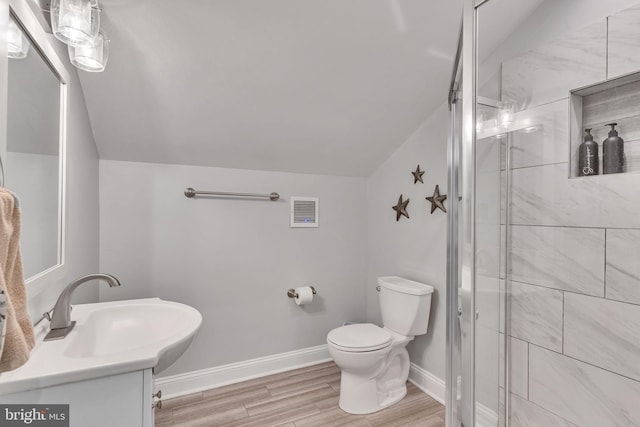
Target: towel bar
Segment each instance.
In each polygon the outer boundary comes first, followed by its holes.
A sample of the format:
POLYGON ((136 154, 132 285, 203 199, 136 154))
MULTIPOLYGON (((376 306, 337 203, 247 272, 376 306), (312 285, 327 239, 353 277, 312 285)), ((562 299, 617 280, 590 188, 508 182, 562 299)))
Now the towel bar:
POLYGON ((279 194, 275 192, 268 194, 245 193, 225 192, 199 191, 189 187, 184 191, 184 195, 188 198, 192 198, 199 195, 227 196, 236 197, 247 197, 264 198, 268 198, 272 201, 275 201, 279 199, 279 194))

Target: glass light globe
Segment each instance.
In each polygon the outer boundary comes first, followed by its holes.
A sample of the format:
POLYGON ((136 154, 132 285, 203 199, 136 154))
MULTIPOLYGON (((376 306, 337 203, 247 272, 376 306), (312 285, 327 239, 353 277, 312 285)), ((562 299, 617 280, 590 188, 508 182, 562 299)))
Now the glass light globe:
POLYGON ((56 38, 71 46, 77 46, 89 43, 98 34, 100 23, 100 10, 92 5, 97 5, 96 1, 88 0, 52 0, 51 5, 51 23, 53 32, 56 38))
POLYGON ((70 45, 68 49, 70 60, 73 65, 82 70, 90 72, 100 72, 104 71, 108 60, 109 52, 109 41, 104 30, 101 30, 95 38, 89 44, 74 47, 70 45))
POLYGON ((10 17, 8 28, 8 57, 10 58, 21 59, 26 58, 30 45, 28 40, 18 25, 14 20, 13 17, 10 17))

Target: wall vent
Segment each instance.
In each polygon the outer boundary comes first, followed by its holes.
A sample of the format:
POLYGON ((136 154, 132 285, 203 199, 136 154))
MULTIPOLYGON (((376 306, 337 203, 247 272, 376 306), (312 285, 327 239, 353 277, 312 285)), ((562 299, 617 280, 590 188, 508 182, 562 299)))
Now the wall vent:
POLYGON ((304 197, 291 197, 290 227, 297 228, 318 227, 318 208, 319 200, 318 198, 304 197))

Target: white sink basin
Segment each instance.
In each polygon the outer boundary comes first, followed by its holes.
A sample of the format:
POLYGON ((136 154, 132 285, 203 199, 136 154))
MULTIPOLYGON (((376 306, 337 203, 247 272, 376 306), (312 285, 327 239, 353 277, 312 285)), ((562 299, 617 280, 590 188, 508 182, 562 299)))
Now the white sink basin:
POLYGON ((76 322, 76 326, 64 339, 52 341, 41 341, 48 330, 48 325, 37 325, 37 343, 27 363, 18 369, 0 375, 0 394, 11 393, 139 370, 152 368, 157 374, 171 365, 186 351, 202 322, 201 314, 195 309, 183 304, 153 298, 90 304, 74 305, 70 318, 76 322))
POLYGON ((190 306, 156 299, 150 300, 132 300, 121 302, 102 304, 90 311, 81 323, 77 321, 75 328, 76 332, 70 340, 64 355, 74 358, 103 357, 129 353, 147 348, 157 350, 160 356, 153 372, 158 373, 174 363, 187 349, 200 326, 202 318, 199 312, 190 306))

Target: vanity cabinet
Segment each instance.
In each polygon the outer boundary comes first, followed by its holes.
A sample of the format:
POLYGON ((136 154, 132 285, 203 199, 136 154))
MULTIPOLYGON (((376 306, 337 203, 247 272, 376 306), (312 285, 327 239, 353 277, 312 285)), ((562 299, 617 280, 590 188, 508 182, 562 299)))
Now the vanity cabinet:
POLYGON ((153 398, 154 387, 152 369, 146 369, 137 371, 48 387, 12 394, 0 395, 0 404, 69 404, 69 411, 70 427, 112 427, 116 426, 127 427, 154 427, 153 398))

